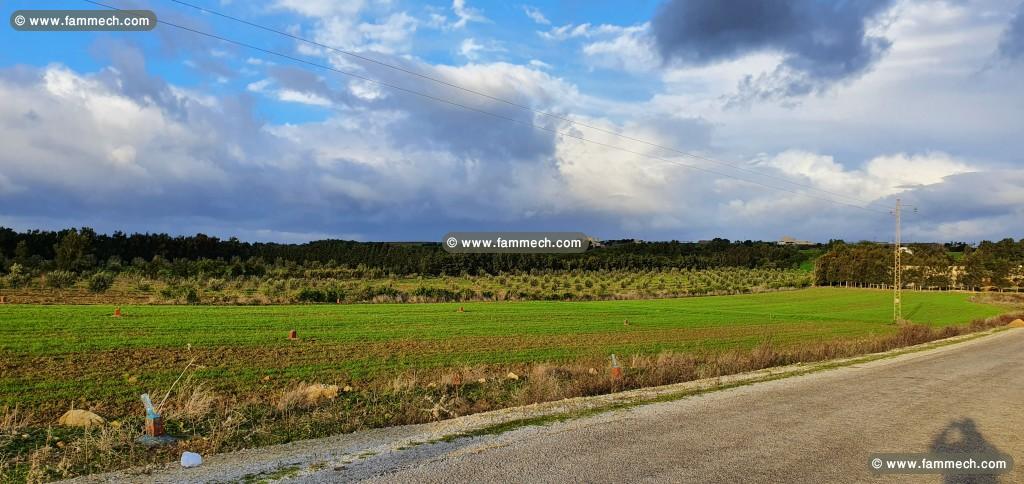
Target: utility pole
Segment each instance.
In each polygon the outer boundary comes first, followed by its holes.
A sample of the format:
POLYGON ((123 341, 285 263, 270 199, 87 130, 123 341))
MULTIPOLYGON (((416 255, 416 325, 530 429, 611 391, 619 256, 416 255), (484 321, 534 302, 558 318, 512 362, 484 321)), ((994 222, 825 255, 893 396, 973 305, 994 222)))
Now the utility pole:
POLYGON ((894 280, 893 287, 893 322, 898 323, 902 322, 901 293, 901 200, 897 197, 895 208, 892 212, 895 219, 895 238, 894 267, 893 276, 894 280))

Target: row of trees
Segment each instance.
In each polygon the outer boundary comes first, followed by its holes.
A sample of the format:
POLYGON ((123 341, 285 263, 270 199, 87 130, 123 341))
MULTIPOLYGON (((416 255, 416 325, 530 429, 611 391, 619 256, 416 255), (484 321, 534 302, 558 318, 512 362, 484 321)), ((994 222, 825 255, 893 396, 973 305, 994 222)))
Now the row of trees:
POLYGON ((204 235, 170 237, 166 234, 99 234, 89 228, 48 231, 35 230, 22 232, 0 227, 0 271, 10 272, 15 263, 21 272, 65 271, 80 274, 102 271, 117 273, 128 269, 154 278, 262 276, 273 272, 280 276, 299 277, 314 271, 326 271, 330 277, 373 277, 385 275, 443 275, 521 273, 535 271, 569 271, 650 270, 668 268, 704 269, 730 267, 785 269, 798 267, 808 256, 794 247, 785 247, 769 242, 715 240, 699 243, 614 241, 581 254, 474 254, 454 255, 446 253, 438 243, 372 243, 336 240, 323 240, 301 244, 249 243, 233 238, 224 240, 204 235))
MULTIPOLYGON (((906 285, 915 287, 958 288, 970 288, 974 289, 1019 287, 1024 284, 1024 238, 1019 241, 1009 238, 997 242, 983 241, 976 247, 958 244, 909 244, 901 256, 903 268, 902 280, 906 285)), ((815 280, 818 285, 829 285, 851 283, 866 285, 878 285, 893 284, 893 247, 885 244, 863 242, 851 245, 840 243, 831 244, 830 249, 816 261, 815 280)))

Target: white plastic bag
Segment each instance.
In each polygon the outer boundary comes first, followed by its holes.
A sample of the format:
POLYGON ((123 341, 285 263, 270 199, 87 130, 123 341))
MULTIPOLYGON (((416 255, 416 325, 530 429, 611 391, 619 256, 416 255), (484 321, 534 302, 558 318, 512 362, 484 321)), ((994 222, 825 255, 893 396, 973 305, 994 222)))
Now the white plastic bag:
POLYGON ((189 468, 198 466, 202 463, 202 459, 200 455, 196 453, 186 451, 182 454, 181 459, 181 463, 182 467, 189 468))

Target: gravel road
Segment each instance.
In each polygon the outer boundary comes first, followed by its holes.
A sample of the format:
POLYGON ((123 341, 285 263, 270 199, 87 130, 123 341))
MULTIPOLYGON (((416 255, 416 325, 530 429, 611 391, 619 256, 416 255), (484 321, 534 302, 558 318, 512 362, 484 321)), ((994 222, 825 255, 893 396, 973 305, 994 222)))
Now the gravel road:
POLYGON ((974 342, 891 360, 881 360, 845 368, 764 383, 537 428, 527 428, 493 437, 473 439, 452 449, 403 457, 400 453, 339 472, 332 470, 306 476, 309 481, 323 482, 368 477, 380 482, 855 482, 867 481, 962 482, 1024 482, 1024 351, 1024 330, 1011 330, 974 342), (926 452, 938 450, 949 452, 997 451, 1014 456, 1021 465, 1003 476, 975 476, 973 481, 963 477, 874 475, 868 468, 868 456, 875 452, 926 452))

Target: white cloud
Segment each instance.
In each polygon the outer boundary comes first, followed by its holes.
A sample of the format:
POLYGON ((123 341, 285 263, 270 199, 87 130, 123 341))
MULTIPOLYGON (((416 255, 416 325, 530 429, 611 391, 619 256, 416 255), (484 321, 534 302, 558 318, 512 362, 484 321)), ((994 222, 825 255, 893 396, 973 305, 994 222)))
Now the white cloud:
POLYGON ((42 71, 38 84, 26 84, 0 79, 0 96, 7 100, 0 112, 0 124, 7 126, 0 134, 0 141, 10 150, 0 157, 0 166, 8 186, 31 185, 57 185, 71 193, 103 196, 97 187, 116 186, 125 194, 149 190, 160 193, 164 184, 201 179, 213 184, 226 181, 226 173, 208 160, 194 155, 193 149, 216 141, 216 135, 207 131, 201 123, 194 125, 169 117, 161 108, 151 103, 137 101, 112 90, 95 78, 83 76, 56 64, 42 71))
POLYGON ((440 14, 436 12, 430 12, 427 21, 423 24, 429 28, 438 29, 442 29, 447 28, 448 24, 448 20, 447 16, 440 14))
POLYGON ((637 72, 651 71, 659 66, 659 58, 654 49, 650 37, 649 24, 626 27, 615 33, 611 38, 597 41, 587 44, 583 47, 583 52, 591 65, 607 68, 637 72))
POLYGON ((348 84, 350 92, 355 96, 363 100, 372 101, 386 97, 389 94, 383 90, 379 84, 357 79, 349 82, 348 84))
POLYGON ((939 183, 948 176, 978 170, 973 167, 944 153, 938 152, 908 155, 903 153, 879 156, 867 161, 861 169, 849 169, 839 163, 831 156, 798 150, 789 150, 759 161, 759 166, 775 168, 788 176, 793 176, 818 188, 868 201, 873 201, 920 186, 939 183))
POLYGON ((621 26, 609 24, 603 24, 595 26, 589 23, 581 24, 568 24, 545 31, 537 32, 541 37, 550 40, 559 41, 577 38, 588 38, 604 36, 612 36, 621 34, 627 30, 634 29, 640 26, 621 26))
POLYGON ((546 25, 550 25, 551 23, 539 9, 535 7, 526 5, 528 6, 523 6, 524 13, 532 20, 537 24, 546 25))
POLYGON ((265 78, 248 84, 246 89, 251 92, 268 95, 280 101, 297 103, 323 107, 328 107, 334 105, 331 101, 322 95, 312 92, 295 89, 277 87, 275 81, 269 78, 265 78))
POLYGON ((265 78, 260 80, 252 82, 247 85, 247 90, 251 92, 255 92, 260 93, 265 92, 268 87, 273 83, 273 79, 265 78))
POLYGON ((274 6, 281 9, 291 10, 303 15, 310 17, 327 17, 331 16, 346 17, 355 17, 365 5, 364 0, 276 0, 274 6))
POLYGON ((478 52, 482 51, 484 47, 472 38, 465 38, 460 45, 459 51, 460 55, 472 60, 478 57, 478 52))
POLYGON ((492 41, 483 44, 470 37, 463 40, 459 46, 459 54, 464 57, 472 61, 476 61, 480 59, 483 53, 488 52, 503 52, 506 50, 492 41))
POLYGON ((549 64, 537 59, 532 59, 529 61, 529 65, 534 68, 541 69, 549 69, 553 67, 549 64))
POLYGON ((579 37, 586 37, 590 35, 591 24, 587 23, 577 25, 573 24, 568 24, 545 31, 537 32, 541 37, 546 39, 559 41, 579 37))
POLYGON ((404 12, 399 12, 391 15, 383 22, 375 24, 371 23, 361 23, 358 28, 366 45, 361 48, 386 53, 393 53, 397 51, 408 51, 411 38, 417 27, 418 21, 404 12))
POLYGON ((457 29, 465 27, 470 22, 487 22, 488 20, 479 9, 473 8, 466 5, 466 0, 452 0, 452 10, 458 19, 452 25, 452 27, 457 29))
POLYGON ((552 41, 563 41, 571 39, 584 39, 588 41, 582 47, 582 52, 590 66, 633 72, 650 72, 661 66, 659 57, 653 45, 649 23, 627 26, 604 24, 595 26, 589 23, 568 24, 537 33, 543 38, 552 41))
MULTIPOLYGON (((409 51, 411 38, 419 25, 419 21, 404 11, 390 13, 380 21, 363 21, 365 1, 347 1, 337 2, 322 0, 307 2, 303 0, 278 0, 277 7, 291 10, 315 20, 312 30, 312 41, 337 49, 374 51, 389 54, 409 51)), ((304 42, 296 42, 296 48, 302 55, 329 56, 338 67, 349 67, 346 60, 337 54, 304 42)), ((303 36, 301 26, 294 26, 288 30, 292 35, 303 36)))
POLYGON ((276 92, 277 98, 282 101, 291 102, 323 107, 327 107, 332 105, 331 101, 315 93, 304 92, 288 89, 282 89, 276 92))

